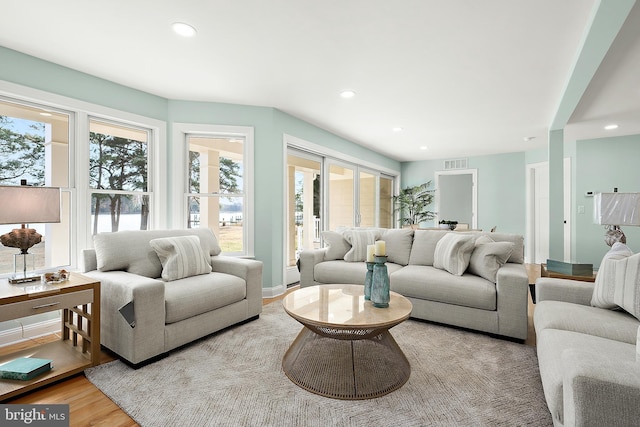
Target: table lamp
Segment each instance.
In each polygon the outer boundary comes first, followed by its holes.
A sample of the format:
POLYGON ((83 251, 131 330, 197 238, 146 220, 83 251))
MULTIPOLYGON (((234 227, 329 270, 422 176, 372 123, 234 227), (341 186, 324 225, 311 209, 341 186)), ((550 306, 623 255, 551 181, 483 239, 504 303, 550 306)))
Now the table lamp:
POLYGON ((596 193, 594 196, 594 222, 606 226, 605 238, 605 242, 608 246, 612 246, 616 242, 626 243, 626 236, 620 227, 621 225, 640 226, 640 193, 620 193, 615 191, 612 193, 596 193))
POLYGON ((23 185, 19 186, 0 186, 0 224, 21 224, 23 226, 0 236, 0 242, 5 246, 19 248, 21 252, 14 255, 14 270, 16 274, 9 282, 14 283, 20 283, 31 282, 40 280, 40 275, 27 275, 27 260, 30 255, 27 250, 42 240, 42 236, 34 229, 28 228, 27 224, 42 223, 57 223, 61 222, 60 203, 60 189, 56 187, 39 187, 23 185))

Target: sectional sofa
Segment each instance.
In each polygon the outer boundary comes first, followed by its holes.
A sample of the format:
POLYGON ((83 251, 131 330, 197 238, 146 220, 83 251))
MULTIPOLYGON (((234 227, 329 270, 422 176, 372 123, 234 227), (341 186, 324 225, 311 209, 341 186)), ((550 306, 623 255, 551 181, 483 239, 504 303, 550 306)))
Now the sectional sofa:
POLYGON ((262 262, 219 255, 221 251, 215 236, 209 228, 184 230, 123 231, 112 233, 101 233, 94 236, 94 248, 84 250, 84 274, 101 281, 101 344, 114 352, 131 365, 138 366, 192 341, 232 325, 258 317, 262 309, 262 262))
POLYGON ((640 420, 640 254, 633 255, 623 243, 616 243, 601 263, 595 283, 563 279, 541 278, 536 281, 536 305, 534 317, 539 365, 545 396, 555 426, 638 426, 640 420))
POLYGON ((522 340, 527 339, 528 277, 524 264, 524 238, 520 235, 501 233, 463 232, 443 230, 377 229, 349 229, 322 232, 322 237, 327 246, 321 249, 302 251, 300 258, 301 287, 323 284, 364 284, 366 272, 366 247, 376 241, 383 240, 386 245, 387 265, 391 289, 407 297, 413 304, 412 317, 486 332, 522 340))

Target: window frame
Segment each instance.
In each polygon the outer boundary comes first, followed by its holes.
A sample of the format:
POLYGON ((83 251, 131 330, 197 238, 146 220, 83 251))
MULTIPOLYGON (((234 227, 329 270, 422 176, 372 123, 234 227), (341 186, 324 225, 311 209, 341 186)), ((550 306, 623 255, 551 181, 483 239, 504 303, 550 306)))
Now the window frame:
POLYGON ((153 213, 150 222, 154 228, 165 228, 169 225, 167 209, 161 209, 167 206, 167 139, 166 133, 167 123, 164 121, 84 101, 5 81, 0 80, 0 95, 15 101, 35 104, 69 112, 74 116, 73 125, 70 126, 69 143, 69 186, 66 190, 71 194, 71 240, 70 269, 77 269, 81 267, 81 249, 93 247, 90 216, 91 202, 89 195, 89 116, 101 119, 152 130, 150 145, 153 149, 153 153, 149 159, 149 168, 154 170, 149 177, 149 188, 153 188, 155 194, 152 204, 153 213))
POLYGON ((187 138, 191 136, 199 136, 233 138, 240 138, 244 139, 243 156, 243 203, 244 207, 243 218, 243 253, 227 253, 231 256, 249 258, 255 258, 254 231, 255 216, 254 211, 254 128, 249 126, 241 126, 206 124, 173 123, 173 135, 172 170, 174 177, 172 184, 172 228, 186 228, 188 221, 187 197, 197 195, 189 192, 189 171, 187 165, 189 148, 187 138))

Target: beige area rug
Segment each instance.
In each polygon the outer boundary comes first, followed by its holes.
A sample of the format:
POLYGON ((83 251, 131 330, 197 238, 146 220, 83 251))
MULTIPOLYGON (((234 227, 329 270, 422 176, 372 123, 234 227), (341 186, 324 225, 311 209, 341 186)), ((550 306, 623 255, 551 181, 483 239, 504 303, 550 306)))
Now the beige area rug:
POLYGON ((284 353, 302 326, 285 313, 280 301, 266 305, 260 319, 227 330, 189 345, 152 364, 136 370, 116 361, 86 370, 86 377, 142 426, 367 426, 551 426, 552 422, 544 398, 534 348, 472 332, 411 320, 392 328, 391 332, 411 363, 411 377, 402 388, 385 396, 368 400, 347 401, 322 397, 304 390, 292 383, 282 371, 281 363, 284 353))

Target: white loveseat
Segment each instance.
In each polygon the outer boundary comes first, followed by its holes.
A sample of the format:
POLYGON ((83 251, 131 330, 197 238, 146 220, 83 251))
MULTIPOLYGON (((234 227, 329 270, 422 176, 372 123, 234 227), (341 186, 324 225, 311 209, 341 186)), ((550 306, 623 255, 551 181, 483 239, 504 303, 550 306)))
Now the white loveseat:
POLYGON ((408 298, 413 304, 412 317, 472 329, 523 340, 527 338, 528 277, 524 264, 524 239, 520 235, 501 233, 463 232, 442 230, 380 229, 352 229, 339 232, 321 232, 328 247, 302 252, 300 258, 301 287, 323 284, 364 284, 366 272, 366 245, 371 243, 371 239, 386 241, 387 265, 391 289, 408 298), (443 243, 449 240, 466 241, 458 246, 443 243))
POLYGON ((101 344, 114 352, 131 365, 138 365, 192 341, 237 323, 258 317, 262 309, 262 263, 258 261, 222 256, 216 237, 209 228, 183 230, 122 231, 113 233, 101 233, 94 236, 94 249, 84 250, 84 274, 101 281, 101 344))
POLYGON ((555 426, 638 426, 640 420, 640 254, 633 255, 620 243, 616 243, 601 264, 595 283, 563 279, 541 278, 536 281, 536 305, 534 317, 540 373, 547 403, 555 426))

